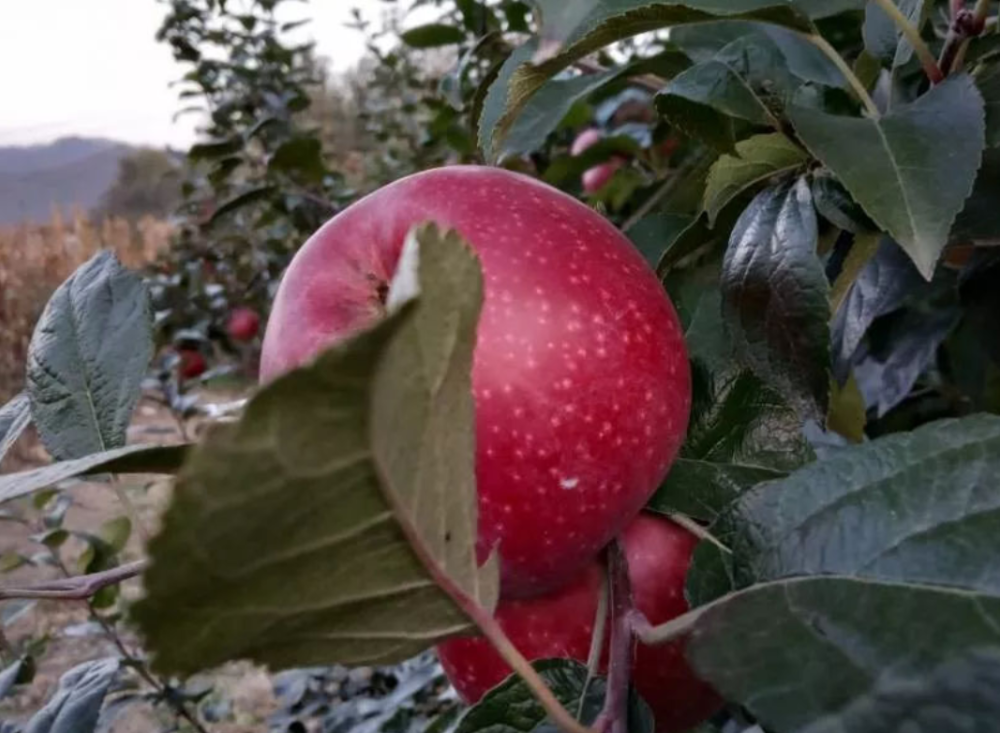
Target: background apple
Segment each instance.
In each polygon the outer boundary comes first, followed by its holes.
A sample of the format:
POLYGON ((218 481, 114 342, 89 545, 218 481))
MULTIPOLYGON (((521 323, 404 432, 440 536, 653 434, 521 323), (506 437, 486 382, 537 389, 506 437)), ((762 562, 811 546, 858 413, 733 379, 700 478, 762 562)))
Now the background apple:
POLYGON ((180 376, 184 379, 193 379, 202 375, 207 369, 207 361, 200 351, 193 349, 180 349, 178 352, 179 360, 178 367, 180 376))
MULTIPOLYGON (((616 172, 625 162, 624 158, 616 156, 609 160, 587 169, 583 174, 582 181, 584 191, 589 194, 595 193, 604 187, 609 182, 616 172)), ((603 136, 601 132, 595 128, 588 128, 579 134, 571 146, 571 155, 576 156, 581 154, 586 150, 601 140, 603 136)))
POLYGON ((233 340, 243 342, 251 340, 256 336, 259 331, 260 325, 260 318, 257 312, 249 307, 242 306, 234 309, 230 315, 227 324, 227 331, 229 335, 233 340))
POLYGON ((475 397, 480 560, 499 542, 505 595, 542 593, 571 579, 635 516, 667 471, 685 431, 690 401, 689 367, 677 315, 657 278, 632 244, 609 222, 575 199, 533 179, 498 168, 453 166, 415 174, 376 191, 343 211, 314 234, 294 258, 279 287, 264 339, 260 376, 266 381, 310 358, 323 347, 366 326, 383 314, 385 297, 406 234, 415 224, 429 220, 457 229, 479 254, 485 278, 485 303, 480 322, 472 376, 475 397))
MULTIPOLYGON (((586 664, 598 602, 602 573, 599 561, 592 564, 571 585, 545 596, 529 599, 500 601, 495 617, 512 642, 530 661, 545 658, 572 658, 586 664)), ((636 607, 655 625, 679 616, 689 609, 684 597, 685 577, 697 538, 671 521, 643 513, 622 533, 636 607)), ((686 730, 712 714, 722 703, 714 691, 694 675, 684 658, 681 643, 650 647, 637 644, 633 659, 633 684, 654 711, 658 733, 686 730)), ((460 637, 439 645, 438 652, 447 675, 464 700, 473 703, 512 672, 486 639, 479 637, 460 637)))

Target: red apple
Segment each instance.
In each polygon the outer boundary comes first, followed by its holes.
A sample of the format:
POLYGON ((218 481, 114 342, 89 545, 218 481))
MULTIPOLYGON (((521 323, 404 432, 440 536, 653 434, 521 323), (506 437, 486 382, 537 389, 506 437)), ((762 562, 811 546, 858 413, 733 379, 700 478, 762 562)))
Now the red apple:
POLYGON ((179 361, 179 374, 184 379, 193 379, 198 377, 204 373, 207 369, 207 362, 202 353, 194 349, 182 349, 178 351, 179 361))
POLYGON ((583 188, 586 193, 593 194, 601 190, 613 177, 616 171, 621 168, 625 161, 619 157, 615 157, 608 161, 588 169, 584 173, 582 177, 583 188))
POLYGON ((295 256, 279 287, 264 339, 260 376, 266 381, 311 358, 322 348, 370 325, 383 315, 386 295, 407 231, 428 219, 461 232, 480 257, 485 279, 485 303, 479 326, 472 377, 476 408, 476 473, 479 496, 478 549, 480 562, 499 543, 504 594, 525 596, 558 587, 579 572, 640 510, 669 468, 685 431, 690 401, 690 378, 684 342, 675 311, 659 281, 632 244, 604 218, 575 199, 533 179, 497 167, 454 166, 417 173, 381 189, 350 206, 318 230, 295 256))
MULTIPOLYGON (((571 658, 586 664, 601 585, 600 562, 593 562, 574 583, 551 594, 530 599, 501 601, 496 612, 496 619, 512 642, 529 661, 546 658, 571 658)), ((654 624, 661 624, 688 611, 684 595, 684 581, 697 538, 671 521, 643 513, 626 528, 623 538, 636 607, 654 624)), ((637 645, 634 651, 632 677, 635 687, 653 709, 658 733, 686 730, 711 715, 722 703, 712 688, 695 676, 683 656, 683 641, 659 646, 637 645)), ((438 653, 447 675, 462 698, 471 704, 477 701, 512 672, 486 639, 478 637, 457 637, 438 646, 438 653)))
POLYGON ((232 339, 236 341, 249 341, 257 335, 260 325, 260 317, 256 311, 247 307, 238 307, 233 310, 227 322, 227 332, 232 339))
MULTIPOLYGON (((614 174, 626 161, 618 155, 609 160, 586 170, 583 174, 582 181, 584 191, 589 194, 596 193, 610 181, 614 174)), ((596 128, 588 128, 578 135, 571 148, 571 155, 578 156, 602 139, 602 134, 596 128)))
POLYGON ((596 128, 588 128, 578 135, 572 144, 570 152, 572 156, 577 156, 600 141, 604 135, 596 128))

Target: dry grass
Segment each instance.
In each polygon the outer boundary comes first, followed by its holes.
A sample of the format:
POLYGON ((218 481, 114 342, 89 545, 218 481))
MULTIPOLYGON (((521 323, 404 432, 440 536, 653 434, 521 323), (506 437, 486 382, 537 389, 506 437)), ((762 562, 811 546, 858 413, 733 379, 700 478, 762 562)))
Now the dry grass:
POLYGON ((134 224, 118 219, 109 219, 97 224, 91 222, 79 209, 66 216, 59 209, 54 209, 50 221, 41 224, 29 223, 0 229, 0 405, 21 388, 27 349, 34 326, 52 292, 81 264, 103 247, 113 249, 125 265, 135 268, 152 260, 156 254, 168 245, 171 229, 168 223, 146 218, 134 224))

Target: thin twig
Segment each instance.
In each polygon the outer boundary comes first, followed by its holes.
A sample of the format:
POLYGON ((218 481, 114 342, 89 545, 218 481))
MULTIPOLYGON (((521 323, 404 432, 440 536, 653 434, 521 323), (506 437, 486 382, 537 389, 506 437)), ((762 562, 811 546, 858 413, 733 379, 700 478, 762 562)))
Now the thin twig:
POLYGON ((802 33, 801 36, 815 45, 831 60, 841 73, 865 108, 869 116, 876 119, 880 116, 879 110, 866 89, 843 58, 829 42, 819 34, 802 33))
POLYGON ((944 75, 935 58, 921 36, 919 31, 907 18, 892 0, 875 0, 876 4, 887 14, 909 42, 920 60, 926 74, 932 83, 936 84, 943 80, 944 75))
POLYGON ((0 588, 0 600, 23 599, 75 600, 87 600, 105 587, 117 584, 141 574, 148 565, 148 560, 141 560, 132 563, 100 572, 79 576, 72 576, 22 587, 12 587, 0 588))
POLYGON ((732 554, 732 550, 717 538, 707 529, 686 515, 678 513, 672 513, 667 516, 673 521, 700 539, 708 541, 726 554, 732 554))
POLYGON ((594 727, 609 733, 627 733, 627 706, 632 662, 633 634, 631 623, 631 615, 634 605, 627 560, 620 540, 616 539, 607 548, 607 563, 611 604, 611 632, 608 667, 607 690, 603 708, 594 727))

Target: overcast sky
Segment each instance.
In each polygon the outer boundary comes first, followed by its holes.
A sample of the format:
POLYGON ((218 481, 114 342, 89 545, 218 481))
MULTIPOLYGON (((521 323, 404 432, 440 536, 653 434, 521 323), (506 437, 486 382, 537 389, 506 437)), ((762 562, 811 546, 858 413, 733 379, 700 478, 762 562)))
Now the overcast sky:
MULTIPOLYGON (((2 0, 0 26, 0 146, 44 142, 69 134, 109 137, 135 143, 186 147, 194 137, 194 117, 172 122, 172 116, 179 107, 175 90, 168 85, 183 74, 183 68, 174 62, 168 46, 155 41, 155 34, 167 7, 156 0, 2 0)), ((375 17, 382 0, 311 0, 307 3, 289 3, 286 13, 290 20, 308 16, 314 21, 300 30, 299 35, 316 40, 318 53, 330 59, 335 69, 346 69, 356 63, 364 50, 360 33, 344 27, 351 7, 358 6, 370 17, 375 17)))

